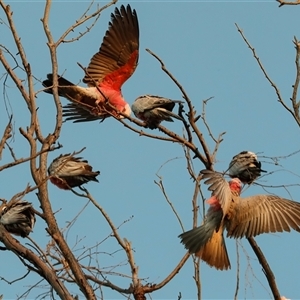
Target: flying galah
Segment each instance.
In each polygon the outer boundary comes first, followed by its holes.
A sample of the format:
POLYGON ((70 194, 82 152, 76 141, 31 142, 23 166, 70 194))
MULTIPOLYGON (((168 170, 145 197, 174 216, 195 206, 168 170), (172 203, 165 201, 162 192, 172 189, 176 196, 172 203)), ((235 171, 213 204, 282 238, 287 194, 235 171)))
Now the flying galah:
POLYGON ((144 121, 149 129, 155 129, 162 121, 166 121, 173 122, 172 117, 182 121, 182 118, 174 113, 172 111, 176 103, 182 104, 184 101, 171 100, 163 97, 150 95, 144 95, 137 98, 132 105, 132 110, 136 117, 144 121))
MULTIPOLYGON (((129 4, 126 9, 122 4, 120 11, 117 7, 114 14, 111 14, 111 21, 105 35, 99 50, 92 58, 88 67, 86 70, 88 74, 83 78, 83 82, 87 84, 87 88, 75 85, 64 78, 59 76, 58 81, 58 94, 66 98, 72 102, 63 107, 63 114, 67 120, 72 120, 75 122, 91 121, 99 119, 104 119, 112 115, 122 118, 110 105, 114 106, 117 110, 129 116, 132 113, 130 107, 123 97, 121 91, 121 87, 126 80, 132 75, 137 66, 139 54, 139 26, 136 11, 131 9, 129 4)), ((46 87, 45 92, 52 94, 53 78, 53 74, 47 74, 47 80, 43 81, 43 86, 46 87)))
POLYGON ((31 203, 27 202, 28 201, 17 199, 19 200, 12 200, 6 204, 0 205, 0 223, 3 224, 7 231, 13 234, 23 237, 27 237, 32 231, 36 220, 33 208, 31 203))
POLYGON ((261 162, 258 161, 257 156, 255 153, 248 151, 243 151, 233 157, 229 165, 229 176, 232 178, 238 178, 244 183, 251 184, 257 177, 261 176, 261 172, 265 172, 267 171, 261 169, 261 162))
POLYGON ((290 228, 300 232, 300 203, 272 195, 259 195, 243 198, 240 197, 242 183, 237 177, 228 182, 224 178, 222 174, 213 171, 203 170, 201 172, 206 180, 204 183, 209 185, 209 190, 212 191, 212 197, 206 201, 210 205, 202 225, 189 231, 183 233, 179 236, 186 249, 188 249, 190 253, 194 253, 209 265, 218 269, 222 270, 230 268, 230 264, 223 235, 225 227, 227 231, 227 237, 238 239, 244 237, 249 238, 264 233, 290 231, 290 228))
POLYGON ((53 160, 48 169, 48 173, 50 177, 50 181, 55 185, 60 188, 66 190, 70 190, 71 188, 80 186, 90 181, 100 182, 96 178, 100 173, 99 171, 93 172, 91 167, 86 160, 82 160, 82 157, 75 157, 70 154, 60 155, 60 156, 53 160))

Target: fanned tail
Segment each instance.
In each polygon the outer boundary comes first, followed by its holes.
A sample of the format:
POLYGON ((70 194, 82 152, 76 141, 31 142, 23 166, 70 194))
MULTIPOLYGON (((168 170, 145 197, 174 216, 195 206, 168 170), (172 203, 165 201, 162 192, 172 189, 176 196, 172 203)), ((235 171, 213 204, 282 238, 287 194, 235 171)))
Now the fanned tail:
POLYGON ((181 240, 181 243, 184 244, 185 248, 189 250, 190 253, 196 253, 206 244, 213 234, 214 230, 214 227, 209 226, 209 224, 205 223, 199 227, 193 229, 183 233, 179 236, 181 240))
POLYGON ((230 267, 230 263, 223 235, 223 227, 221 223, 223 216, 222 210, 216 210, 212 206, 208 211, 204 222, 201 226, 188 231, 183 233, 179 236, 186 249, 188 249, 190 253, 194 253, 209 265, 217 269, 222 270, 226 270, 230 267))
POLYGON ((230 263, 226 247, 225 241, 223 235, 223 230, 219 230, 218 232, 215 231, 212 236, 208 241, 195 255, 199 257, 209 265, 216 268, 217 269, 221 270, 225 270, 230 269, 231 266, 230 263))
POLYGON ((223 215, 222 210, 217 210, 217 211, 212 208, 210 208, 207 213, 204 223, 198 227, 183 233, 179 236, 181 239, 181 243, 183 243, 186 249, 188 249, 190 253, 197 253, 201 248, 205 246, 206 243, 212 238, 215 231, 219 230, 223 231, 219 228, 223 215))

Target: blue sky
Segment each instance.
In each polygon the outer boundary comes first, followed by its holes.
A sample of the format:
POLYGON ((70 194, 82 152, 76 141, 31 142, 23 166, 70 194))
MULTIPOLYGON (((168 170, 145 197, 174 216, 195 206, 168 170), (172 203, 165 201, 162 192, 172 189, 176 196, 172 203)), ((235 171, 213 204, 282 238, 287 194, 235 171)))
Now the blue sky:
MULTIPOLYGON (((140 95, 151 94, 163 96, 173 99, 181 99, 182 95, 176 86, 160 69, 159 63, 144 50, 149 48, 159 56, 185 89, 198 112, 202 110, 202 100, 213 97, 206 109, 207 121, 216 137, 220 132, 227 131, 218 153, 215 170, 225 171, 232 156, 243 150, 259 152, 261 156, 284 156, 300 149, 299 128, 291 117, 278 102, 274 90, 266 80, 248 48, 237 31, 234 23, 238 24, 259 56, 270 77, 277 85, 285 101, 289 104, 295 77, 295 50, 292 41, 294 36, 300 38, 299 28, 299 7, 295 6, 278 8, 276 1, 163 1, 118 1, 117 6, 128 3, 137 11, 140 27, 140 56, 138 68, 122 89, 124 96, 130 104, 140 95)), ((157 283, 164 279, 186 253, 177 236, 182 232, 178 222, 154 181, 161 166, 168 161, 159 172, 169 197, 180 216, 186 230, 192 227, 192 207, 193 183, 186 170, 186 163, 181 145, 144 138, 128 130, 115 120, 109 119, 102 123, 94 122, 83 124, 64 123, 59 141, 64 147, 49 154, 49 162, 60 154, 87 148, 82 154, 96 170, 101 170, 100 183, 89 183, 87 188, 106 211, 117 226, 129 219, 120 229, 121 236, 132 242, 136 263, 139 267, 140 278, 145 278, 145 283, 157 283)), ((299 235, 294 232, 262 235, 256 239, 274 272, 280 293, 291 299, 300 299, 299 279, 299 235)), ((41 22, 44 6, 43 2, 24 2, 10 1, 11 8, 14 13, 14 19, 34 75, 42 81, 51 70, 51 63, 41 22)), ((114 8, 110 7, 105 11, 92 31, 77 42, 63 44, 58 48, 59 70, 68 80, 78 83, 84 75, 77 62, 87 66, 93 54, 97 52, 114 8)), ((239 299, 272 299, 269 288, 260 266, 246 240, 240 240, 239 244, 240 262, 240 282, 239 299), (251 258, 249 266, 247 256, 251 258)), ((231 271, 221 272, 201 264, 202 299, 232 299, 235 291, 236 277, 236 242, 227 238, 226 242, 232 266, 231 271)), ((68 242, 75 249, 87 248, 104 239, 111 233, 108 224, 90 203, 69 231, 68 242)), ((14 114, 15 136, 10 143, 19 158, 29 155, 28 145, 19 132, 18 127, 27 127, 29 118, 26 106, 12 82, 8 80, 8 112, 14 114)), ((261 157, 263 168, 270 173, 257 183, 273 186, 299 183, 298 153, 286 159, 280 159, 280 165, 276 166, 269 159, 261 157)), ((53 1, 49 27, 56 39, 77 19, 88 5, 87 1, 53 1)), ((60 227, 64 228, 68 221, 72 220, 86 203, 85 199, 75 197, 72 193, 60 190, 49 183, 50 199, 60 227)), ((177 276, 164 288, 152 294, 152 299, 176 299, 180 291, 184 300, 196 298, 192 264, 190 259, 177 276)), ((1 198, 9 199, 16 193, 24 189, 27 183, 33 184, 29 171, 29 164, 24 164, 1 172, 1 198)), ((51 95, 39 93, 36 100, 39 108, 39 117, 44 135, 52 131, 55 120, 55 110, 51 95)), ((99 246, 99 264, 104 269, 127 260, 121 251, 111 256, 104 254, 120 249, 112 237, 99 246)), ((0 276, 12 280, 26 272, 13 253, 1 253, 2 262, 0 276)), ((0 280, 0 294, 4 294, 5 299, 14 299, 29 285, 39 280, 33 275, 20 282, 10 285, 0 280)), ((268 192, 299 201, 299 186, 285 188, 264 188, 253 186, 242 195, 250 195, 268 192)), ((48 240, 43 222, 38 219, 31 237, 44 248, 48 240)), ((16 50, 6 26, 1 24, 0 44, 5 45, 15 54, 16 50)), ((8 116, 2 96, 0 115, 0 127, 7 126, 8 116)), ((108 278, 126 288, 130 283, 130 279, 115 276, 108 278)), ((183 126, 178 122, 162 124, 181 135, 183 126)), ((117 299, 122 297, 108 289, 103 289, 105 299, 117 299)), ((199 126, 212 150, 214 146, 203 124, 199 120, 199 126)), ((112 269, 119 273, 131 274, 128 265, 112 269)), ((12 161, 7 148, 2 157, 1 165, 12 161)), ((38 208, 38 200, 33 192, 25 197, 38 208)), ((30 293, 29 298, 33 298, 44 290, 39 289, 30 293)), ((195 170, 201 170, 204 166, 195 160, 195 170)), ((35 87, 37 92, 43 88, 38 80, 35 87)), ((3 95, 3 78, 1 78, 0 94, 3 95)), ((76 287, 70 287, 73 294, 78 293, 76 287)), ((204 195, 209 198, 209 193, 204 186, 204 195)), ((61 99, 63 104, 67 104, 67 99, 61 99)), ((0 17, 5 19, 1 10, 0 17)))

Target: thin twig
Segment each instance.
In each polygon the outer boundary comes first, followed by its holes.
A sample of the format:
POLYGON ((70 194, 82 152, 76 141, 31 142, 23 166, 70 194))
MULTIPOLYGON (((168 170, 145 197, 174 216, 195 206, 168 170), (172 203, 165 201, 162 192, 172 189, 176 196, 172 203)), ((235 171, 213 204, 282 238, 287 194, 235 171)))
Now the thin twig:
POLYGON ((173 204, 170 200, 166 192, 163 184, 162 177, 157 174, 156 175, 159 179, 158 183, 155 179, 154 182, 157 186, 158 184, 158 186, 162 192, 167 202, 170 206, 178 221, 183 232, 184 230, 183 224, 182 222, 179 215, 176 210, 173 204))
POLYGON ((237 23, 235 23, 235 27, 236 26, 238 31, 242 37, 244 41, 252 52, 254 57, 258 64, 261 70, 268 81, 272 87, 273 87, 278 98, 278 100, 282 105, 293 117, 296 121, 299 126, 300 126, 300 120, 298 119, 297 118, 294 112, 287 106, 282 97, 278 88, 268 75, 259 58, 257 55, 255 50, 250 44, 243 33, 243 32, 239 27, 237 23))
POLYGON ((188 115, 190 124, 194 131, 202 147, 205 154, 205 158, 197 149, 196 153, 194 149, 190 149, 195 152, 196 156, 197 157, 202 161, 207 168, 211 168, 212 164, 210 153, 210 152, 204 138, 197 125, 196 124, 198 117, 195 117, 195 113, 196 113, 192 104, 192 103, 187 94, 182 86, 177 80, 168 70, 165 66, 164 62, 154 53, 149 49, 145 50, 158 60, 161 66, 161 68, 170 78, 176 85, 180 90, 188 106, 189 110, 188 115))
POLYGON ((53 151, 61 148, 63 146, 60 144, 56 145, 58 146, 53 146, 49 149, 42 150, 38 152, 34 155, 31 157, 17 159, 13 162, 8 163, 0 167, 0 171, 20 164, 34 159, 44 153, 47 152, 53 151))
POLYGON ((183 266, 190 256, 191 255, 187 252, 180 261, 170 274, 163 280, 160 283, 149 286, 144 286, 143 290, 144 290, 145 293, 150 293, 157 290, 162 288, 163 287, 169 282, 178 274, 180 270, 183 266))
MULTIPOLYGON (((74 29, 85 23, 89 20, 93 18, 95 18, 95 20, 94 22, 95 24, 99 17, 101 12, 111 6, 117 2, 117 0, 112 0, 111 2, 107 4, 102 7, 97 9, 95 12, 90 15, 83 14, 81 18, 80 19, 75 21, 73 25, 68 28, 61 36, 57 41, 56 43, 56 47, 58 47, 60 43, 65 42, 71 42, 72 40, 68 41, 65 40, 66 37, 69 33, 74 31, 74 29)), ((86 32, 81 33, 78 37, 73 40, 77 40, 78 40, 85 34, 90 31, 90 29, 94 26, 93 22, 91 26, 87 28, 86 32)), ((89 9, 88 7, 87 12, 89 9)))
POLYGON ((13 116, 11 115, 9 119, 9 121, 4 131, 2 138, 0 142, 0 161, 2 158, 2 152, 6 143, 6 142, 12 135, 11 136, 12 127, 11 123, 12 119, 13 116))
POLYGON ((236 246, 237 262, 237 268, 236 272, 237 270, 236 279, 236 287, 234 296, 234 300, 238 300, 239 285, 240 275, 240 263, 239 248, 238 241, 235 241, 236 246))

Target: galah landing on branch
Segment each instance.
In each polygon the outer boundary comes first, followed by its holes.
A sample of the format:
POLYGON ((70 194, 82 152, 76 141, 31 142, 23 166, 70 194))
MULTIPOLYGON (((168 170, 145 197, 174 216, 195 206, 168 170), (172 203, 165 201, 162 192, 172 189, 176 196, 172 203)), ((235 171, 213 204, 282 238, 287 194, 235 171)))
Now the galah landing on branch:
POLYGON ((19 200, 12 200, 6 204, 0 205, 0 223, 3 224, 7 231, 13 234, 23 237, 27 237, 32 231, 36 220, 33 208, 31 203, 27 202, 28 201, 17 199, 19 200))
POLYGON ((206 201, 211 205, 204 219, 204 223, 199 227, 183 233, 179 236, 186 249, 188 249, 190 253, 194 253, 209 265, 218 269, 222 270, 230 268, 230 264, 223 235, 224 228, 227 230, 227 237, 238 239, 244 237, 249 238, 264 233, 290 231, 291 228, 300 232, 300 203, 272 195, 259 195, 243 198, 240 197, 242 183, 237 177, 228 182, 224 178, 222 174, 212 171, 206 170, 202 170, 203 178, 207 180, 204 183, 209 185, 209 190, 212 191, 212 197, 206 201))
MULTIPOLYGON (((111 116, 110 113, 118 117, 123 118, 110 105, 114 107, 119 111, 129 116, 132 113, 130 107, 123 97, 121 91, 121 87, 126 80, 132 75, 137 66, 139 54, 139 26, 136 11, 131 9, 129 4, 126 9, 122 4, 120 11, 117 7, 114 14, 111 14, 111 21, 105 35, 99 51, 93 56, 87 69, 87 73, 82 81, 87 84, 87 88, 75 85, 62 77, 58 76, 58 94, 66 98, 72 102, 63 107, 63 114, 67 120, 72 120, 75 122, 91 121, 105 118, 111 116)), ((52 94, 53 78, 53 74, 47 74, 47 80, 43 81, 43 86, 46 87, 45 92, 52 94)))
POLYGON ((100 182, 96 178, 100 173, 99 171, 93 172, 92 168, 86 160, 82 160, 82 157, 75 157, 70 154, 61 155, 52 161, 48 169, 48 173, 50 177, 50 181, 55 185, 60 188, 66 190, 70 190, 71 188, 80 186, 90 181, 100 182))
POLYGON ((261 176, 261 172, 265 172, 267 171, 261 169, 261 162, 258 161, 257 156, 255 153, 248 151, 243 151, 233 157, 229 165, 229 176, 232 178, 238 178, 244 183, 251 184, 257 177, 261 176))
POLYGON ((172 117, 182 121, 182 118, 174 113, 172 111, 176 103, 180 104, 184 102, 177 100, 172 100, 162 97, 150 95, 145 95, 137 98, 133 104, 131 108, 136 117, 144 121, 149 129, 155 129, 162 121, 166 121, 173 122, 172 117))

